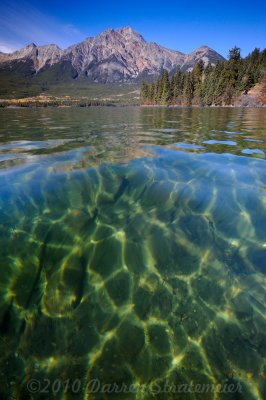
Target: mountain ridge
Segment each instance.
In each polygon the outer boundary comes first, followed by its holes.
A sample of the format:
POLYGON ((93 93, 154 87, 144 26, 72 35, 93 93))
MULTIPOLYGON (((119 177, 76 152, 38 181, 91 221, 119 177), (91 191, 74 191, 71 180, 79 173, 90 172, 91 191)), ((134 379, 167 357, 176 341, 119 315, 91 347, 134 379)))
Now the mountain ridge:
POLYGON ((159 75, 163 69, 170 72, 179 68, 183 71, 188 71, 192 69, 196 62, 202 59, 206 66, 208 63, 215 64, 225 59, 218 53, 206 45, 200 47, 189 54, 185 54, 179 51, 166 48, 154 42, 149 42, 144 39, 142 35, 129 26, 116 29, 110 28, 93 37, 89 37, 78 43, 74 44, 63 50, 55 44, 51 44, 39 46, 34 43, 31 43, 25 47, 12 53, 4 53, 0 52, 0 69, 9 68, 12 74, 12 67, 16 68, 18 62, 30 61, 33 73, 38 74, 57 64, 70 64, 77 73, 72 76, 79 77, 84 76, 93 82, 109 83, 116 82, 129 82, 141 77, 143 74, 153 76, 159 75))

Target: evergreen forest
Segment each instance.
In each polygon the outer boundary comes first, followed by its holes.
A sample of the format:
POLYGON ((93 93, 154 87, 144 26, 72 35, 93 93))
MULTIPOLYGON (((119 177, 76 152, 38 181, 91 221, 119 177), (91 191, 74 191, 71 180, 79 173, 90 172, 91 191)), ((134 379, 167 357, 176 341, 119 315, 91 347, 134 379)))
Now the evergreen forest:
POLYGON ((250 89, 258 83, 262 83, 266 89, 266 49, 262 50, 256 48, 246 57, 242 59, 239 47, 235 47, 229 51, 228 61, 219 62, 216 66, 209 64, 205 66, 203 61, 199 61, 190 72, 183 72, 179 69, 173 73, 169 73, 164 69, 158 79, 150 83, 142 82, 140 98, 142 105, 172 105, 189 106, 193 105, 198 106, 219 106, 234 105, 237 98, 241 95, 247 94, 250 89))

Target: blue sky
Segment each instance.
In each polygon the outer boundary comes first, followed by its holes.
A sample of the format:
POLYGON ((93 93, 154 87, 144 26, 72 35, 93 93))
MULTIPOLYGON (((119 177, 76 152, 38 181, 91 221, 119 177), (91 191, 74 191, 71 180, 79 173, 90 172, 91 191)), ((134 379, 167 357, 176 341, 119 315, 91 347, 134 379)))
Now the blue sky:
POLYGON ((78 42, 89 36, 93 36, 108 28, 117 28, 129 25, 142 34, 146 40, 153 41, 170 48, 187 53, 204 44, 213 48, 226 57, 229 49, 236 45, 242 49, 242 56, 246 55, 255 47, 266 48, 266 2, 260 1, 233 0, 215 1, 204 0, 194 1, 162 1, 128 0, 68 1, 47 0, 37 1, 1 0, 0 7, 0 51, 8 52, 22 47, 31 42, 38 44, 56 43, 62 48, 78 42))

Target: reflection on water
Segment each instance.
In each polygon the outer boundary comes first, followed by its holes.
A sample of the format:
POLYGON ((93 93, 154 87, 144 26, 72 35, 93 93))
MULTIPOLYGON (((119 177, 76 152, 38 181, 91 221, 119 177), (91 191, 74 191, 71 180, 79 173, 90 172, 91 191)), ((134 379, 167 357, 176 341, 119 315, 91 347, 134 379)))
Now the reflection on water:
POLYGON ((266 398, 266 307, 265 303, 266 235, 265 110, 217 109, 183 109, 95 108, 97 109, 1 110, 0 147, 0 250, 1 268, 0 291, 0 397, 8 399, 74 399, 262 399, 266 398), (199 384, 201 389, 177 393, 169 389, 170 385, 193 385, 199 384), (34 390, 29 385, 30 379, 37 379, 42 390, 34 390), (219 391, 219 385, 230 385, 238 392, 219 391), (93 380, 100 382, 102 391, 87 385, 93 380), (114 382, 121 392, 107 390, 114 382), (206 390, 207 385, 214 386, 215 390, 206 390))

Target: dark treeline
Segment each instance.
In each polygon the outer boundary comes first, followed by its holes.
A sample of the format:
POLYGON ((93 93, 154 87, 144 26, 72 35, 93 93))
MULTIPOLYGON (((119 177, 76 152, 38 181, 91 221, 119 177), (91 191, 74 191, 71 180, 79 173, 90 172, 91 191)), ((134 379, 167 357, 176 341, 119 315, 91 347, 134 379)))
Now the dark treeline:
POLYGON ((200 61, 196 64, 191 72, 183 72, 178 69, 171 78, 167 71, 163 71, 162 75, 155 81, 149 84, 145 82, 142 83, 141 92, 141 104, 174 105, 190 106, 191 105, 206 106, 217 105, 215 106, 233 105, 237 97, 242 94, 246 94, 252 86, 266 78, 266 48, 262 51, 256 48, 253 52, 246 57, 242 59, 239 48, 235 47, 229 53, 228 60, 218 63, 215 67, 210 64, 204 67, 204 62, 200 61))
POLYGON ((12 107, 22 107, 20 108, 35 107, 41 108, 52 107, 73 106, 80 107, 113 106, 117 106, 117 104, 105 101, 89 100, 86 101, 82 100, 83 101, 77 100, 68 100, 70 101, 62 100, 52 100, 44 102, 45 101, 31 100, 27 100, 22 102, 18 100, 17 101, 13 100, 7 100, 3 101, 0 101, 0 108, 12 107))

